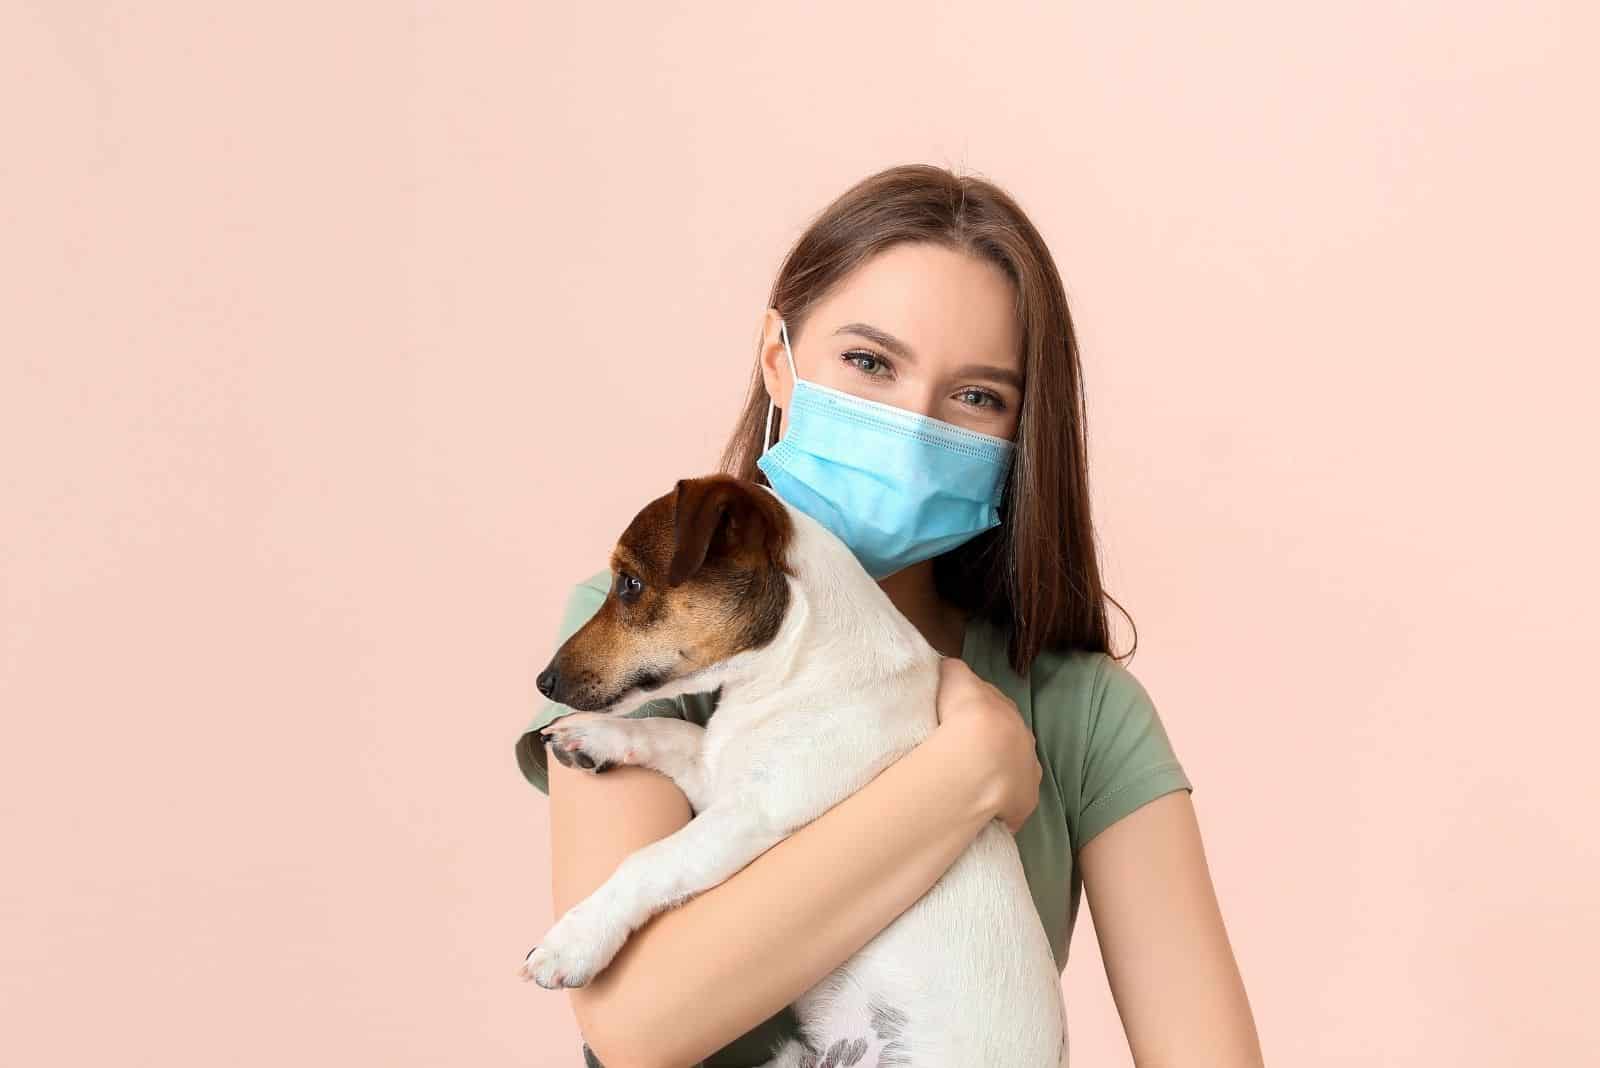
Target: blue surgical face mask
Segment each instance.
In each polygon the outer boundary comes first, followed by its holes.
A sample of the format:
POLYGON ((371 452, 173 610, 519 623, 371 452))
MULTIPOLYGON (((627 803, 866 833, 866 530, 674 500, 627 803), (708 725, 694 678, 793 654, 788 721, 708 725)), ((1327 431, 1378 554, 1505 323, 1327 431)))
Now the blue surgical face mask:
POLYGON ((779 496, 843 540, 875 581, 954 548, 1001 523, 998 511, 1015 448, 1011 441, 798 378, 785 324, 779 326, 793 381, 784 437, 769 447, 775 405, 770 397, 763 451, 756 464, 779 496))

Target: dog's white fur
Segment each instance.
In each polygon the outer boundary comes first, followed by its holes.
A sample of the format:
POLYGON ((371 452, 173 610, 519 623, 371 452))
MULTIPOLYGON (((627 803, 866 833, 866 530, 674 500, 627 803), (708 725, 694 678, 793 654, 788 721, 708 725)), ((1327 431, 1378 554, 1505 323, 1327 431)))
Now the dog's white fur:
MULTIPOLYGON (((790 580, 790 606, 773 641, 600 712, 569 713, 544 729, 555 743, 593 759, 653 767, 679 785, 696 813, 685 827, 627 857, 605 883, 561 917, 523 964, 524 975, 549 988, 584 985, 610 962, 631 933, 655 914, 721 882, 859 788, 935 730, 939 656, 831 531, 785 503, 796 530, 787 558, 800 578, 790 580), (670 717, 618 717, 654 699, 719 687, 724 689, 707 728, 670 717)), ((767 1068, 790 1068, 822 1062, 858 1066, 1035 1068, 1067 1064, 1066 1023, 1058 972, 1029 890, 1015 841, 1002 822, 990 822, 929 892, 794 1004, 807 1046, 790 1039, 767 1068)))

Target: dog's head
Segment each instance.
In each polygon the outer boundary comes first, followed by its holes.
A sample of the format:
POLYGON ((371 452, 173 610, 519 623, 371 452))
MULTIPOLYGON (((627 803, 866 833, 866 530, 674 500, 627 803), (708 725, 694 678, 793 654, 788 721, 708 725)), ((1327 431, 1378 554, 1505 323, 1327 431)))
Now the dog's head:
POLYGON ((712 688, 693 683, 741 652, 763 647, 775 636, 789 606, 789 578, 795 574, 784 559, 794 533, 792 518, 774 493, 755 483, 722 474, 677 481, 673 491, 648 503, 627 527, 611 554, 612 585, 599 611, 561 645, 537 680, 538 690, 548 698, 577 710, 625 712, 654 697, 712 688))

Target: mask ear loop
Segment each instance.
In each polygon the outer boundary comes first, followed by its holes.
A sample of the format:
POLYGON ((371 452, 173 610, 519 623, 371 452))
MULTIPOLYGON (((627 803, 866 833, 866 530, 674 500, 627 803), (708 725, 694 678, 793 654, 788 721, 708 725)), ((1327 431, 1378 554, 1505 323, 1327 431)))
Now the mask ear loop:
POLYGON ((791 371, 792 381, 798 381, 798 375, 788 337, 786 327, 786 322, 780 319, 780 332, 791 371))
MULTIPOLYGON (((791 371, 791 388, 799 380, 788 338, 785 321, 780 319, 780 332, 791 371)), ((765 455, 771 445, 773 417, 775 408, 775 400, 769 395, 769 404, 763 440, 762 455, 765 455)))

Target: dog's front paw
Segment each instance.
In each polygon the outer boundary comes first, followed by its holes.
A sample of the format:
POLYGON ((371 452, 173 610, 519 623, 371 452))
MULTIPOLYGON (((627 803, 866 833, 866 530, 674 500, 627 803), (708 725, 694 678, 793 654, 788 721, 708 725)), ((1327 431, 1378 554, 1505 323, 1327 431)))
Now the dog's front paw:
POLYGON ((540 733, 548 748, 558 761, 568 766, 575 766, 597 773, 603 772, 616 765, 634 763, 637 754, 632 729, 635 723, 604 713, 580 712, 566 715, 543 727, 540 733))
POLYGON ((609 964, 626 940, 627 929, 594 921, 579 907, 574 907, 553 926, 540 944, 530 951, 517 973, 526 981, 530 979, 546 989, 583 987, 609 964))

